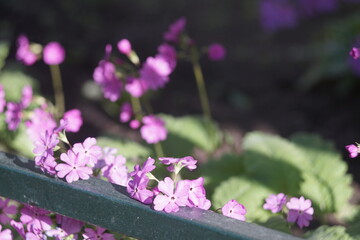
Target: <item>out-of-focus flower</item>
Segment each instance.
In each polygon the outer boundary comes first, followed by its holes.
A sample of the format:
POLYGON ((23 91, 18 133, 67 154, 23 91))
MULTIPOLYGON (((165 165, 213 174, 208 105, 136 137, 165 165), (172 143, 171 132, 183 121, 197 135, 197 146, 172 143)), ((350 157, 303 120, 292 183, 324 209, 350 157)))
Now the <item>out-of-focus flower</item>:
POLYGON ((0 113, 2 113, 3 112, 6 105, 5 94, 5 92, 3 87, 0 83, 0 113))
POLYGON ((167 60, 172 72, 175 68, 177 63, 177 56, 175 48, 168 44, 163 44, 158 47, 158 55, 157 53, 156 57, 163 58, 166 62, 167 60))
POLYGON ((233 218, 243 221, 247 220, 245 216, 247 212, 244 206, 236 201, 237 200, 231 200, 225 204, 222 208, 222 211, 223 215, 233 218))
POLYGON ((291 198, 289 202, 286 205, 289 210, 287 220, 289 222, 296 222, 300 228, 302 228, 308 226, 313 217, 312 216, 314 212, 314 209, 310 206, 312 205, 311 200, 307 199, 306 199, 302 196, 299 198, 294 198, 296 197, 291 198))
POLYGON ((294 5, 290 1, 284 0, 261 0, 260 5, 260 19, 262 27, 267 31, 274 32, 280 29, 287 28, 292 28, 297 25, 298 19, 298 14, 294 5))
POLYGON ((287 201, 286 196, 284 193, 280 193, 276 195, 272 194, 266 199, 266 203, 263 206, 264 209, 269 210, 270 210, 274 213, 280 212, 287 201))
POLYGON ((359 59, 360 57, 360 49, 358 48, 353 47, 349 53, 351 57, 352 56, 354 60, 359 59))
POLYGON ((12 240, 13 238, 11 230, 8 229, 4 229, 2 232, 2 227, 0 224, 0 239, 3 240, 12 240))
POLYGON ((128 122, 131 118, 133 114, 132 108, 130 103, 126 102, 121 106, 120 113, 120 114, 119 118, 120 122, 125 123, 123 122, 128 122))
POLYGON ((224 59, 226 54, 226 51, 223 45, 218 43, 213 43, 215 44, 211 44, 208 48, 208 58, 213 61, 219 61, 224 59))
POLYGON ((18 127, 21 121, 22 115, 22 109, 23 111, 22 104, 20 103, 8 102, 7 105, 7 111, 5 112, 6 118, 6 120, 5 120, 8 125, 8 129, 12 131, 16 130, 18 127))
POLYGON ((147 57, 146 61, 140 70, 140 77, 144 82, 146 87, 153 90, 157 90, 159 88, 163 87, 169 80, 169 75, 171 74, 172 70, 169 64, 169 62, 162 57, 147 57))
POLYGON ((354 158, 357 157, 360 151, 359 147, 353 144, 345 146, 346 150, 349 152, 350 156, 350 158, 354 158))
POLYGON ((69 132, 78 132, 80 129, 83 123, 83 122, 80 109, 72 109, 66 112, 65 111, 63 118, 66 122, 65 130, 69 132))
POLYGON ((58 65, 62 63, 64 61, 65 57, 65 51, 63 47, 60 43, 56 42, 50 42, 44 47, 43 52, 43 58, 45 63, 49 65, 58 65))
POLYGON ((149 144, 155 144, 161 141, 164 141, 167 137, 167 129, 166 129, 164 121, 152 115, 147 116, 143 117, 143 125, 140 130, 141 135, 144 140, 149 144))
POLYGON ((17 207, 9 204, 10 200, 8 199, 4 199, 0 197, 0 223, 4 225, 10 223, 11 219, 12 220, 9 216, 9 215, 13 215, 17 213, 17 207))
POLYGON ((167 32, 165 32, 163 36, 166 41, 177 43, 179 40, 181 34, 184 30, 186 25, 186 21, 185 17, 181 17, 169 26, 169 28, 167 32))
POLYGON ((33 94, 32 87, 28 85, 26 86, 22 89, 22 94, 21 103, 23 108, 27 108, 30 104, 32 100, 33 96, 33 94))
POLYGON ((145 82, 140 78, 128 77, 127 80, 127 82, 125 86, 125 90, 133 96, 133 97, 138 98, 142 96, 147 90, 148 88, 145 82))
POLYGON ((130 41, 127 39, 124 39, 120 40, 117 44, 118 50, 122 53, 126 55, 129 55, 131 53, 132 49, 132 47, 130 41))
POLYGON ((177 173, 184 167, 188 168, 191 171, 195 169, 196 169, 197 160, 190 156, 185 156, 187 157, 180 158, 162 157, 158 159, 165 165, 170 165, 167 169, 168 171, 177 173))
POLYGON ((135 120, 131 120, 129 125, 131 125, 129 126, 133 129, 136 129, 140 127, 141 124, 138 120, 134 119, 135 120))
POLYGON ((16 55, 17 60, 21 61, 22 62, 26 65, 28 66, 32 65, 37 61, 38 57, 35 53, 31 51, 30 44, 28 38, 24 35, 20 35, 18 38, 18 47, 16 55))
POLYGON ((85 233, 81 235, 83 235, 84 240, 115 240, 115 239, 114 235, 109 233, 105 233, 106 229, 104 228, 98 227, 97 226, 95 230, 94 230, 90 228, 85 228, 85 233))
POLYGON ((51 132, 57 127, 56 120, 55 122, 54 118, 51 113, 47 112, 45 109, 41 108, 36 108, 31 115, 29 120, 25 122, 25 125, 27 129, 27 133, 33 142, 39 141, 41 133, 46 131, 51 132))
POLYGON ((111 183, 114 183, 119 185, 126 186, 126 185, 128 181, 128 170, 126 164, 125 166, 126 160, 124 156, 118 155, 114 160, 114 161, 111 165, 107 167, 103 174, 104 177, 108 178, 111 183))

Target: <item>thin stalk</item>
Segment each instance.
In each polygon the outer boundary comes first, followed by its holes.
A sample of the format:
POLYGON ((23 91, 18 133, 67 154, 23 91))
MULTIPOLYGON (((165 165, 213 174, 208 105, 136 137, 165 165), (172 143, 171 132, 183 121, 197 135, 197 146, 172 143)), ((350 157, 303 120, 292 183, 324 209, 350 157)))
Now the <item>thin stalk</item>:
POLYGON ((202 107, 204 118, 208 120, 211 120, 211 113, 210 106, 209 102, 205 85, 205 83, 201 67, 199 63, 199 59, 197 51, 194 49, 192 50, 191 59, 194 73, 199 93, 201 105, 202 107))
POLYGON ((141 120, 143 116, 142 115, 142 109, 141 105, 140 100, 139 98, 134 98, 136 97, 131 96, 131 103, 135 116, 138 121, 142 121, 141 120))
POLYGON ((164 153, 163 150, 162 145, 159 141, 158 143, 154 144, 155 150, 157 157, 157 158, 164 157, 164 153))
POLYGON ((53 84, 55 101, 55 105, 58 111, 57 114, 59 118, 64 114, 65 108, 65 101, 62 83, 60 70, 59 65, 50 65, 50 70, 53 84))

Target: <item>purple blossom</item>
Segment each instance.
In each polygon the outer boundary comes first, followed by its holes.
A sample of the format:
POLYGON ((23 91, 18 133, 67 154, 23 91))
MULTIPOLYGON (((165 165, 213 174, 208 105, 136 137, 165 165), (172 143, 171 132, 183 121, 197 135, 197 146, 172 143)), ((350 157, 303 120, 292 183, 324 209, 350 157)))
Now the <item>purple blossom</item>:
POLYGON ((2 232, 2 227, 0 224, 0 239, 3 240, 12 240, 13 238, 11 230, 8 229, 4 229, 2 232))
POLYGON ((80 232, 82 227, 84 226, 84 223, 78 220, 57 214, 56 217, 56 222, 61 225, 61 228, 66 234, 67 235, 75 234, 80 232))
POLYGON ((126 55, 129 55, 131 53, 132 49, 130 41, 127 39, 124 39, 120 40, 117 44, 118 50, 122 53, 126 55))
POLYGON ((197 165, 197 160, 190 156, 185 156, 187 157, 179 158, 163 157, 158 159, 165 165, 171 165, 166 169, 171 172, 178 172, 184 167, 188 168, 189 170, 193 170, 197 168, 196 163, 197 165))
POLYGON ((128 77, 127 80, 127 82, 125 86, 125 90, 132 96, 136 98, 138 98, 142 96, 148 89, 147 85, 146 85, 145 81, 140 78, 128 77))
POLYGON ((107 178, 108 178, 109 182, 124 186, 126 186, 126 185, 128 181, 128 170, 125 164, 126 163, 126 159, 123 156, 119 155, 115 158, 115 159, 113 163, 109 166, 106 169, 103 173, 103 176, 107 178))
POLYGON ((82 235, 84 239, 85 240, 115 240, 115 239, 114 235, 109 233, 105 233, 106 229, 104 228, 98 227, 97 226, 95 230, 94 230, 90 228, 85 228, 85 233, 83 234, 82 235))
POLYGON ((19 222, 14 221, 16 220, 11 220, 10 225, 19 233, 20 237, 23 237, 21 238, 25 239, 25 232, 23 223, 19 222))
POLYGON ((27 108, 30 104, 32 100, 33 96, 33 94, 32 87, 28 85, 26 86, 22 89, 22 96, 21 103, 23 108, 27 108))
POLYGON ((175 68, 177 63, 177 54, 175 48, 168 44, 163 44, 158 47, 158 53, 156 56, 156 58, 163 58, 169 65, 172 72, 175 68))
POLYGON ((79 131, 83 123, 83 122, 80 109, 71 109, 64 113, 63 119, 66 121, 66 125, 65 130, 69 132, 75 132, 75 133, 79 131))
POLYGON ((114 102, 119 99, 122 88, 122 84, 119 78, 117 77, 116 72, 115 65, 109 61, 103 60, 101 62, 100 60, 98 67, 95 68, 93 75, 93 77, 95 81, 102 89, 105 98, 110 100, 110 101, 114 102))
POLYGON ((3 87, 0 83, 0 113, 2 113, 3 112, 6 105, 5 94, 5 92, 3 87))
POLYGON ((359 147, 353 144, 345 146, 346 150, 349 152, 350 156, 350 158, 354 158, 358 156, 360 149, 359 151, 359 147))
POLYGON ((45 174, 46 172, 52 175, 55 175, 56 173, 55 167, 57 166, 57 162, 56 162, 54 157, 51 155, 47 155, 49 156, 36 156, 35 159, 35 164, 40 167, 40 168, 45 174))
POLYGON ((134 174, 133 179, 129 180, 128 184, 127 185, 127 191, 130 195, 130 197, 139 201, 145 204, 151 204, 153 201, 153 192, 147 189, 147 184, 148 186, 149 178, 145 175, 147 174, 142 174, 139 176, 140 175, 135 175, 134 174))
POLYGON ((56 127, 57 126, 56 122, 51 114, 44 109, 42 108, 36 108, 35 110, 34 108, 32 115, 31 115, 29 120, 25 122, 25 125, 27 129, 27 133, 28 135, 32 140, 34 142, 39 140, 41 135, 44 131, 52 132, 56 127))
POLYGON ((223 45, 218 43, 212 43, 208 48, 208 58, 213 61, 219 61, 224 59, 226 54, 226 51, 223 45))
POLYGON ((138 129, 139 128, 141 124, 138 120, 134 119, 135 120, 131 120, 129 124, 132 129, 138 129))
POLYGON ((8 129, 12 131, 16 130, 18 127, 21 121, 22 115, 22 109, 23 111, 22 104, 20 103, 8 102, 7 105, 7 110, 5 114, 6 116, 6 120, 5 120, 8 125, 8 129))
POLYGON ((20 220, 22 223, 27 225, 27 230, 32 232, 34 233, 39 232, 46 231, 51 229, 52 221, 50 217, 48 215, 50 212, 46 210, 36 207, 28 205, 25 205, 21 210, 21 215, 20 220))
POLYGON ((185 182, 180 180, 177 184, 176 189, 174 189, 174 182, 171 178, 167 177, 163 180, 165 181, 160 181, 158 185, 158 188, 161 193, 157 195, 154 199, 154 209, 158 211, 164 211, 168 213, 171 212, 176 212, 178 211, 180 206, 186 206, 188 203, 188 198, 189 186, 185 184, 185 182))
POLYGON ((197 178, 199 179, 191 180, 183 180, 184 184, 189 187, 189 190, 188 195, 189 201, 187 205, 190 207, 192 207, 200 205, 200 201, 204 199, 202 198, 206 198, 206 193, 205 189, 203 185, 204 183, 204 178, 202 177, 197 178))
POLYGON ((298 18, 296 10, 294 5, 289 2, 291 1, 283 0, 261 0, 260 5, 260 18, 262 27, 267 31, 274 32, 280 29, 285 28, 293 28, 298 23, 298 18))
POLYGON ((33 151, 33 153, 38 154, 36 155, 46 156, 50 155, 53 156, 53 150, 57 145, 59 142, 58 136, 52 132, 52 133, 46 130, 46 131, 41 133, 38 141, 35 141, 35 148, 33 151))
POLYGON ((247 212, 245 207, 241 204, 235 200, 231 200, 225 204, 222 208, 222 211, 223 215, 233 218, 243 221, 246 221, 246 217, 245 216, 247 212))
POLYGON ((302 196, 299 198, 294 198, 296 197, 291 198, 289 202, 286 205, 289 210, 287 218, 288 223, 289 222, 297 222, 298 226, 301 228, 308 226, 313 217, 312 216, 314 212, 314 209, 310 206, 312 205, 311 200, 307 199, 306 199, 302 196))
POLYGON ((9 215, 13 215, 17 213, 17 207, 13 205, 9 205, 9 199, 4 199, 0 197, 0 223, 4 225, 8 224, 12 220, 9 216, 9 215))
POLYGON ((87 164, 92 167, 95 166, 95 165, 99 158, 101 158, 102 154, 102 150, 101 147, 97 146, 96 143, 96 139, 91 137, 87 137, 83 143, 78 143, 74 144, 73 149, 74 153, 80 153, 84 157, 87 164))
POLYGON ((50 42, 44 47, 43 52, 43 59, 46 64, 51 65, 58 65, 62 63, 64 61, 65 57, 65 51, 63 47, 60 43, 56 42, 50 42))
POLYGON ((131 175, 132 177, 136 175, 140 177, 140 176, 148 173, 152 171, 157 167, 154 165, 155 161, 153 158, 149 157, 143 164, 140 168, 140 165, 135 165, 134 167, 134 171, 130 173, 130 177, 131 175))
POLYGON ((351 57, 355 60, 359 59, 360 57, 360 49, 358 48, 353 47, 349 53, 351 57))
POLYGON ((28 38, 24 35, 20 35, 18 38, 18 47, 16 55, 17 60, 21 61, 22 62, 26 65, 28 66, 32 65, 36 62, 38 58, 36 54, 32 52, 30 48, 30 44, 28 38))
POLYGON ((131 118, 133 114, 132 105, 127 102, 126 102, 121 106, 120 113, 120 117, 119 115, 120 122, 124 123, 129 121, 131 118))
POLYGON ((146 61, 140 70, 140 77, 144 82, 145 86, 150 89, 155 90, 164 86, 169 80, 169 75, 171 74, 172 70, 170 66, 169 62, 162 57, 156 56, 158 57, 147 57, 146 61))
POLYGON ((163 121, 159 118, 152 115, 148 115, 148 116, 143 117, 143 125, 140 130, 141 135, 144 140, 149 144, 155 144, 161 141, 164 141, 167 137, 167 130, 165 126, 165 122, 163 121))
POLYGON ((287 200, 287 198, 285 194, 284 193, 280 193, 276 195, 272 194, 266 199, 266 203, 263 206, 263 208, 267 210, 271 210, 273 214, 281 211, 287 200))
POLYGON ((167 41, 176 43, 179 41, 181 33, 184 31, 186 25, 186 21, 185 17, 182 17, 180 18, 170 25, 168 31, 164 33, 163 38, 167 41))
POLYGON ((107 44, 105 47, 105 55, 104 59, 107 61, 109 61, 109 60, 111 56, 112 50, 112 46, 111 44, 107 44))
POLYGON ((92 173, 92 169, 86 166, 87 161, 83 154, 81 153, 75 153, 71 150, 70 149, 67 153, 63 153, 60 155, 60 159, 67 164, 62 163, 58 164, 55 169, 57 172, 58 170, 57 175, 59 178, 64 178, 66 175, 66 181, 69 183, 79 180, 79 178, 82 179, 87 180, 93 172, 92 173))
POLYGON ((102 154, 100 158, 98 160, 94 167, 94 168, 98 169, 100 168, 104 168, 104 171, 106 171, 107 167, 112 164, 114 163, 115 159, 115 154, 117 153, 117 149, 113 148, 106 147, 102 149, 102 154))

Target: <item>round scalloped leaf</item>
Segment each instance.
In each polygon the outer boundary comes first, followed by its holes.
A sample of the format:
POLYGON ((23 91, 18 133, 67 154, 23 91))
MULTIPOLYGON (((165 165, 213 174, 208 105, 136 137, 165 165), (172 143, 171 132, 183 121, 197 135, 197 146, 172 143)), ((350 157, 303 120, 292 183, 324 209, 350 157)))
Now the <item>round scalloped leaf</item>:
POLYGON ((331 226, 333 227, 323 225, 318 228, 314 231, 313 231, 306 233, 304 237, 311 240, 317 240, 321 239, 332 240, 337 240, 341 239, 342 240, 355 240, 351 236, 346 233, 346 231, 345 227, 341 226, 331 226))
POLYGON ((217 187, 215 189, 212 199, 213 208, 216 209, 221 208, 226 203, 230 200, 235 199, 240 203, 244 205, 247 211, 246 217, 248 221, 266 221, 272 214, 271 212, 263 209, 264 199, 274 192, 263 185, 253 180, 243 177, 231 177, 231 178, 223 182, 217 187))

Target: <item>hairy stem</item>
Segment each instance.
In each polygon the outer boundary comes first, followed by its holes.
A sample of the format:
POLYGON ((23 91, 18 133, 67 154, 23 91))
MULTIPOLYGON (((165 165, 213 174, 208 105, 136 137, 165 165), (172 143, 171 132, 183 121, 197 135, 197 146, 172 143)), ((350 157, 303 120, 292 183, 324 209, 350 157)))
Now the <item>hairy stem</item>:
POLYGON ((58 118, 61 118, 63 115, 65 111, 65 101, 62 83, 60 70, 59 65, 50 65, 50 68, 52 79, 53 84, 55 101, 55 105, 58 111, 56 114, 58 118))

